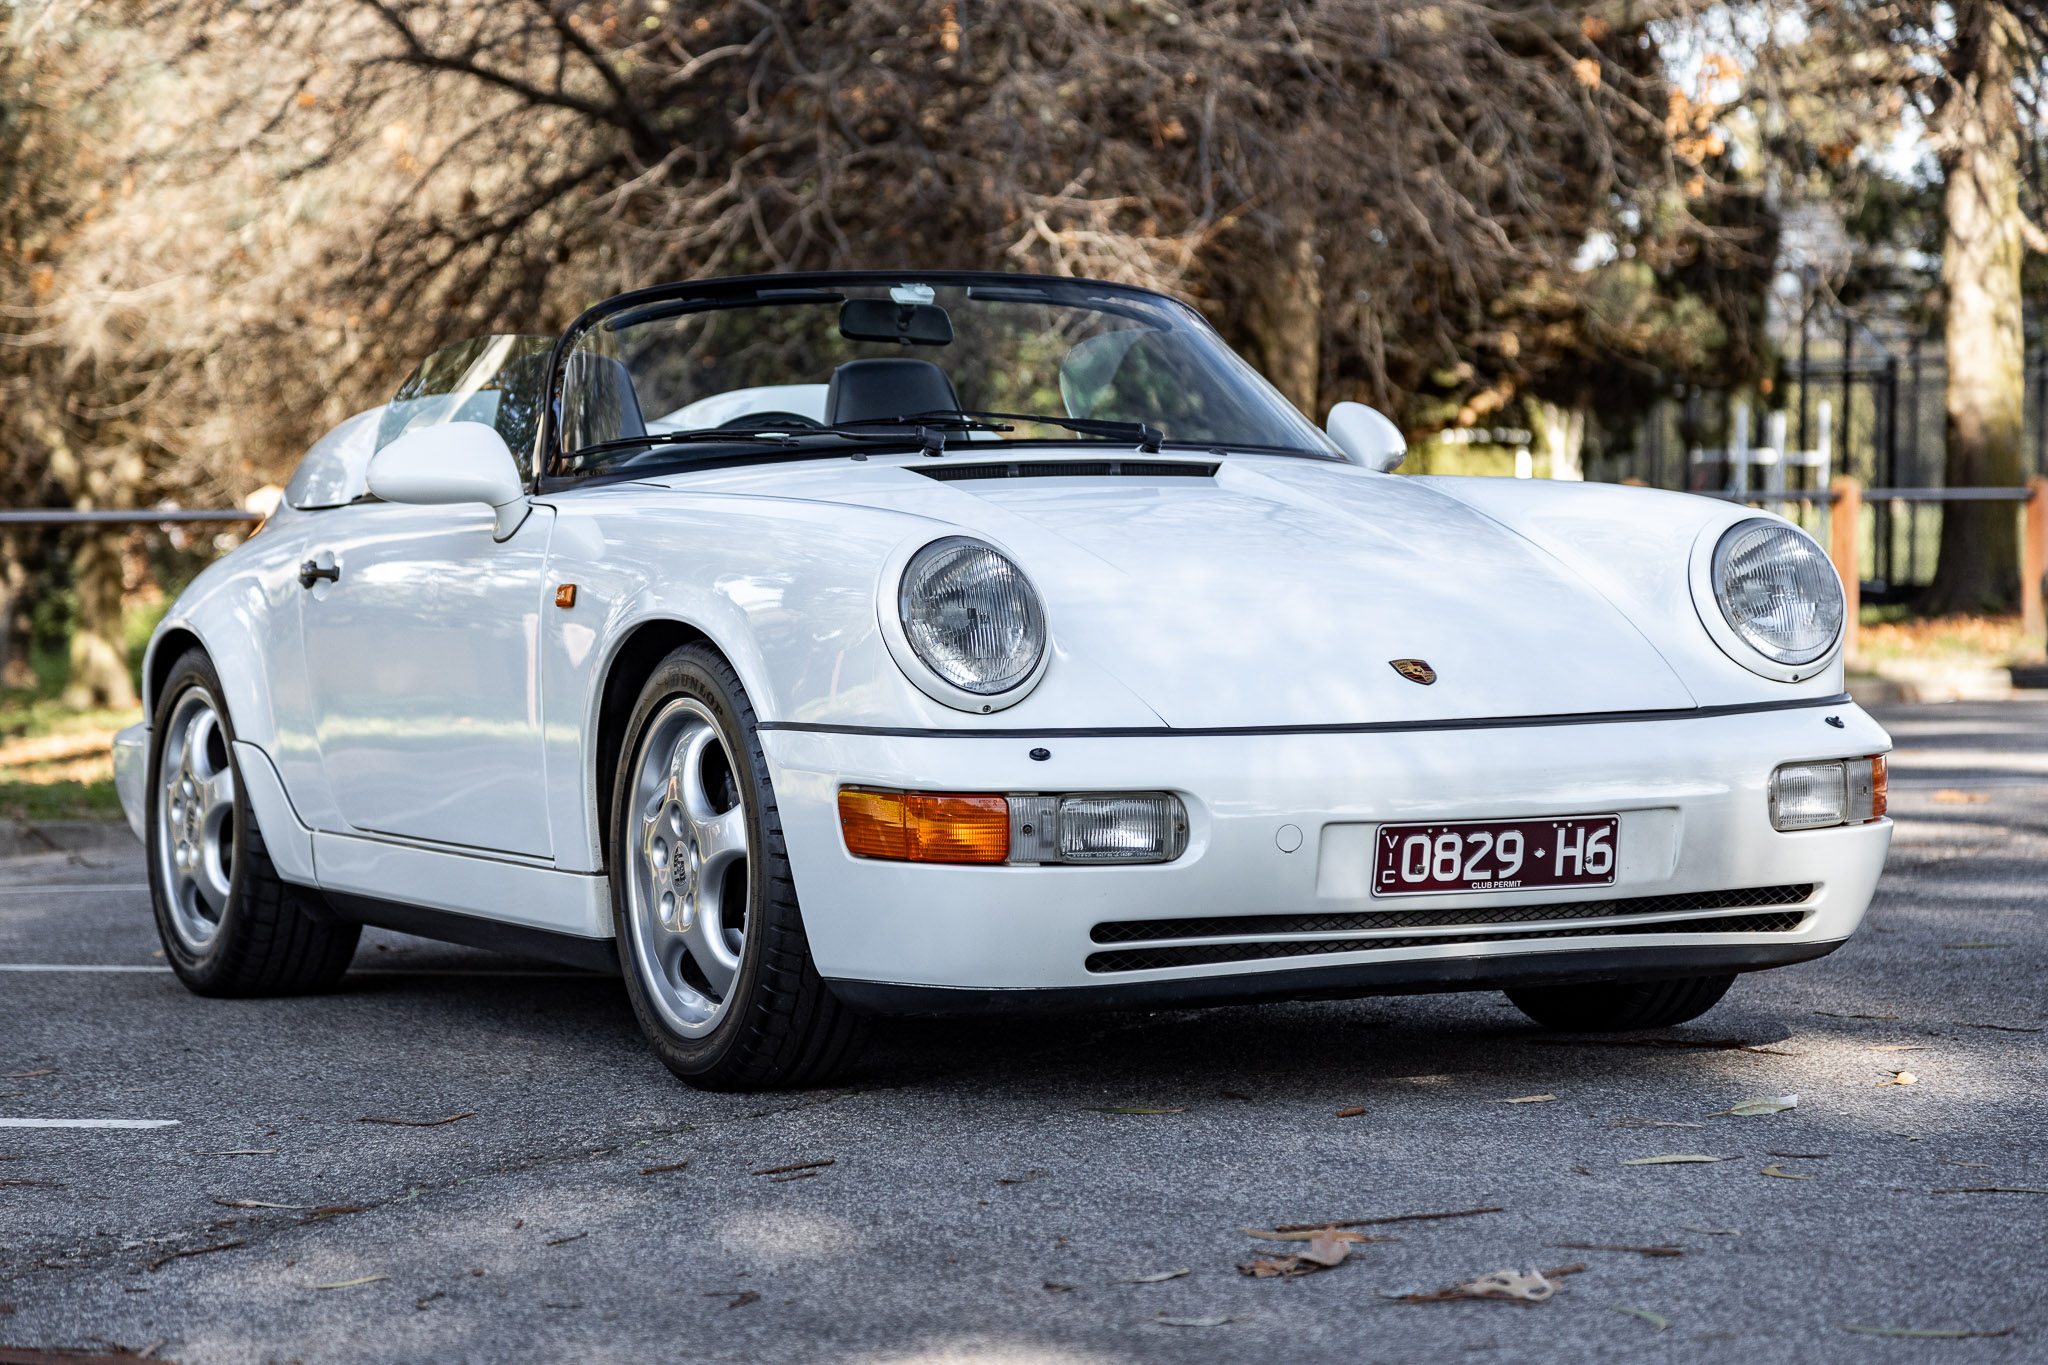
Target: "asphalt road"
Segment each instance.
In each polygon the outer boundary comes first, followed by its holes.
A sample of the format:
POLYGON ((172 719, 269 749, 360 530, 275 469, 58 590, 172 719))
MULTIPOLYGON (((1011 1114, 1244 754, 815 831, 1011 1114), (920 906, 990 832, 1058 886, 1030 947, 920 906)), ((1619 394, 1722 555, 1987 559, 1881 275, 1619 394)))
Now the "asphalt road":
MULTIPOLYGON (((1153 1361, 2012 1361, 2048 1359, 2048 917, 2048 703, 1892 708, 1897 843, 1866 931, 1827 960, 1743 979, 1715 1012, 1644 1047, 1544 1039, 1496 995, 1447 996, 1007 1022, 886 1024, 857 1077, 834 1091, 747 1097, 700 1095, 673 1082, 644 1049, 617 984, 385 933, 368 936, 344 989, 326 998, 218 1003, 189 996, 164 970, 0 972, 0 1116, 176 1120, 158 1129, 0 1128, 0 1345, 141 1351, 181 1362, 576 1361, 1148 1362, 1153 1361), (1290 1247, 1253 1241, 1240 1227, 1489 1208, 1500 1212, 1377 1226, 1341 1266, 1303 1278, 1251 1279, 1233 1266, 1290 1247), (1544 1303, 1400 1301, 1489 1271, 1585 1263, 1544 1303), (1750 1097, 1793 1093, 1799 1107, 1763 1117, 1710 1116, 1750 1097), (1848 1326, 2011 1334, 1961 1339, 1851 1334, 1848 1326), (1623 1165, 1664 1153, 1726 1157, 1714 1163, 1623 1165), (1676 1257, 1568 1245, 1681 1247, 1676 1257), (463 1116, 436 1127, 362 1122, 463 1116)), ((126 837, 52 828, 0 863, 0 963, 159 968, 138 850, 126 837)))

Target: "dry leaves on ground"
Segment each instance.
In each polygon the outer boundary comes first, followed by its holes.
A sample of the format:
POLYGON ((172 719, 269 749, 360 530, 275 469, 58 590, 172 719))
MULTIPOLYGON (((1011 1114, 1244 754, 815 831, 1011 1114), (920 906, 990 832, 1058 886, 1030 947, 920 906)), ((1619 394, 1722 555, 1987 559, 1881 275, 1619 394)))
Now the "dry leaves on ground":
POLYGON ((1761 1169, 1760 1174, 1781 1179, 1798 1180, 1812 1180, 1812 1176, 1794 1173, 1786 1170, 1779 1164, 1774 1163, 1761 1169))
MULTIPOLYGON (((1238 1263, 1237 1268, 1241 1274, 1256 1278, 1292 1277, 1312 1274, 1335 1267, 1348 1258, 1351 1243, 1372 1240, 1389 1240, 1336 1229, 1325 1229, 1306 1237, 1302 1252, 1290 1255, 1273 1257, 1258 1256, 1248 1263, 1238 1263)), ((1254 1235, 1280 1240, 1295 1240, 1291 1235, 1246 1230, 1254 1235)))
POLYGON ((1594 1250, 1638 1253, 1650 1257, 1678 1257, 1684 1254, 1683 1248, 1671 1245, 1588 1244, 1582 1243, 1554 1244, 1560 1249, 1594 1250))
POLYGON ((1517 1105, 1556 1101, 1557 1095, 1549 1093, 1541 1093, 1526 1096, 1504 1099, 1496 1102, 1517 1105))
POLYGON ((1111 1115, 1165 1115, 1178 1114, 1187 1112, 1186 1108, 1168 1108, 1133 1106, 1116 1106, 1112 1107, 1088 1107, 1088 1111, 1111 1115))
POLYGON ((1624 1160, 1620 1164, 1626 1166, 1639 1166, 1673 1164, 1714 1163, 1731 1159, 1731 1157, 1713 1156, 1697 1154, 1671 1154, 1624 1160))
POLYGON ((1842 1330, 1857 1334, 1877 1336, 1926 1339, 1996 1338, 2010 1335, 2017 1329, 2012 1327, 1993 1330, 1892 1328, 1844 1324, 1842 1330))
POLYGON ((1368 1112, 1364 1106, 1352 1106, 1335 1111, 1335 1116, 1341 1118, 1348 1118, 1361 1116, 1368 1112))
POLYGON ((1511 1268, 1493 1272, 1434 1292, 1391 1295, 1401 1301, 1417 1303, 1472 1299, 1487 1299, 1529 1303, 1544 1302, 1551 1298, 1560 1286, 1558 1282, 1562 1277, 1585 1270, 1584 1262, 1541 1270, 1531 1269, 1525 1272, 1511 1268))
POLYGON ((447 1125, 476 1115, 477 1111, 467 1111, 437 1119, 421 1120, 386 1117, 360 1117, 358 1122, 386 1125, 424 1128, 447 1125))
POLYGON ((1876 1083, 1878 1087, 1894 1085, 1909 1086, 1917 1083, 1919 1078, 1909 1071, 1900 1070, 1892 1073, 1890 1079, 1876 1083))
POLYGON ((1159 1283, 1191 1275, 1191 1267, 1172 1270, 1137 1276, 1129 1280, 1120 1282, 1133 1285, 1159 1283))
POLYGON ((1649 1324, 1659 1333, 1671 1327, 1671 1320, 1660 1315, 1643 1309, 1622 1305, 1608 1305, 1611 1311, 1635 1317, 1649 1324))
POLYGON ((1712 1113, 1706 1116, 1757 1116, 1773 1114, 1796 1108, 1798 1103, 1798 1095, 1754 1097, 1745 1099, 1725 1110, 1712 1113))

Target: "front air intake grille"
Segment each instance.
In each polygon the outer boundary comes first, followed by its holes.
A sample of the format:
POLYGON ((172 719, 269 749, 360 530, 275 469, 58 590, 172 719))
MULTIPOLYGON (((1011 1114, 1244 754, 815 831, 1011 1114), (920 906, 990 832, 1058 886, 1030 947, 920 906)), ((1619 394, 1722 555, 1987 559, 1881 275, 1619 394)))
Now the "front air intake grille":
POLYGON ((1098 923, 1091 931, 1091 941, 1102 944, 1242 935, 1360 931, 1463 925, 1483 925, 1660 914, 1798 904, 1812 896, 1814 884, 1795 884, 1595 901, 1479 907, 1432 908, 1312 915, 1259 915, 1098 923))
POLYGON ((1174 967, 1413 947, 1625 934, 1791 932, 1807 917, 1803 909, 1740 916, 1501 933, 1482 933, 1421 937, 1247 942, 1137 948, 1091 954, 1084 964, 1091 973, 1129 972, 1174 967))
POLYGON ((923 464, 913 467, 914 472, 939 481, 1020 478, 1136 476, 1212 478, 1218 468, 1214 464, 1165 461, 1075 461, 1011 462, 967 464, 923 464))

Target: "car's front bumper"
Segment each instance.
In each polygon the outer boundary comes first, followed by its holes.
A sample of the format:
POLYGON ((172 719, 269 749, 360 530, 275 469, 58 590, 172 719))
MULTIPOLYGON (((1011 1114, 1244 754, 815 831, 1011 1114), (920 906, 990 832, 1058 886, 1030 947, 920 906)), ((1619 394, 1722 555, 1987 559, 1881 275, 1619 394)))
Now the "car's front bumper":
POLYGON ((1765 787, 1777 763, 1885 752, 1890 741, 1872 720, 1849 706, 1592 724, 1383 733, 1007 738, 770 730, 765 738, 810 945, 820 971, 846 999, 888 1010, 1138 1004, 1315 994, 1476 988, 1525 981, 1634 979, 1756 969, 1819 956, 1846 939, 1860 922, 1889 848, 1889 822, 1785 834, 1769 826, 1765 787), (967 867, 895 863, 851 857, 839 834, 835 794, 849 784, 961 791, 1171 790, 1182 795, 1192 818, 1188 851, 1172 864, 1122 867, 967 867), (1620 870, 1613 887, 1373 898, 1366 883, 1377 823, 1607 813, 1622 817, 1620 870), (1766 899, 1700 908, 1690 894, 1769 890, 1766 899), (1277 836, 1289 824, 1302 833, 1299 850, 1285 853, 1277 836), (1215 918, 1215 932, 1195 932, 1184 921, 1215 918), (1613 916, 1586 904, 1630 900, 1613 916))
POLYGON ((146 840, 145 827, 146 808, 145 795, 150 730, 146 723, 137 723, 117 732, 112 742, 112 761, 116 791, 127 819, 138 839, 146 840))

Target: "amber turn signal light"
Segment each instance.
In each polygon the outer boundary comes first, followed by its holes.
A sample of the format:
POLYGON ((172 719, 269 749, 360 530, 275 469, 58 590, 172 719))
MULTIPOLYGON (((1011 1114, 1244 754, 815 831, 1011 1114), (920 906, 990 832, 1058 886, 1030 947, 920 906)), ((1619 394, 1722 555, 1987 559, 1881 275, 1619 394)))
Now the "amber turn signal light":
POLYGON ((1004 796, 906 792, 849 788, 841 790, 837 799, 846 847, 857 856, 880 859, 940 863, 997 864, 1005 861, 1009 853, 1010 823, 1008 803, 1004 796))

